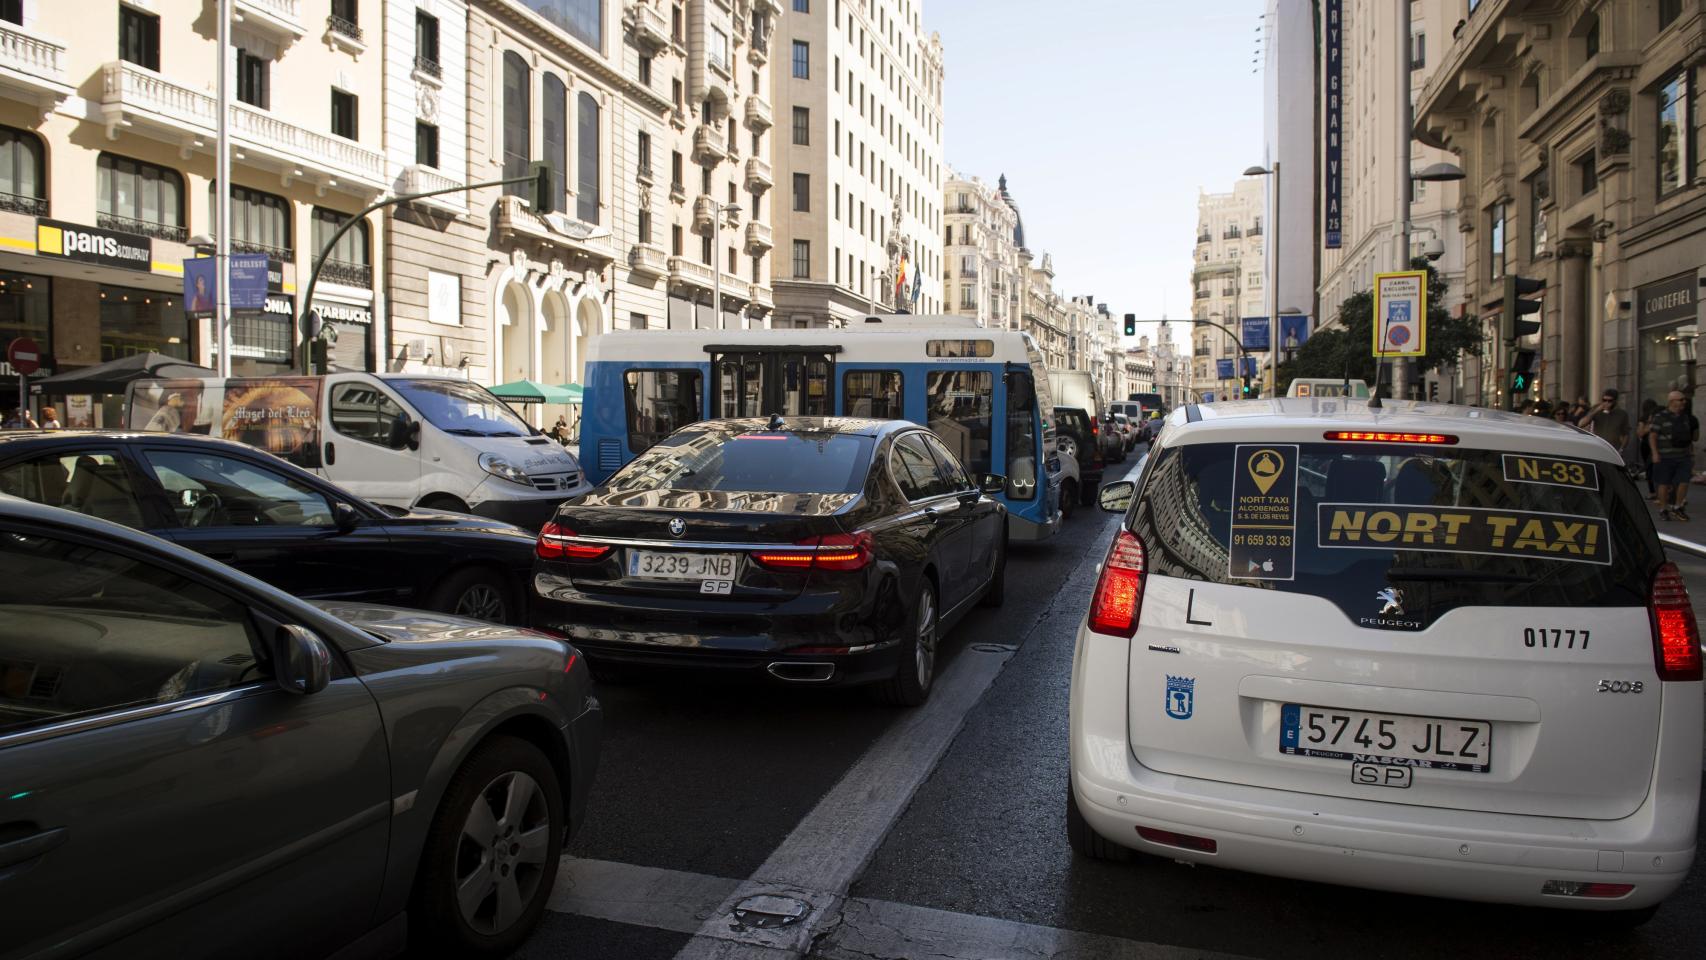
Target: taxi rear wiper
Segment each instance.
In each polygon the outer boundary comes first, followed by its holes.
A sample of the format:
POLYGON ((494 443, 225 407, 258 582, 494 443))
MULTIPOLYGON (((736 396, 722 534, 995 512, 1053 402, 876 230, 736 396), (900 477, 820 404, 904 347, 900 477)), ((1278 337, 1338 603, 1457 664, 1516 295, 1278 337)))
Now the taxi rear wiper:
POLYGON ((1391 580, 1422 581, 1448 581, 1471 580, 1506 583, 1534 583, 1538 578, 1526 575, 1455 569, 1411 568, 1394 568, 1387 572, 1386 577, 1391 580))

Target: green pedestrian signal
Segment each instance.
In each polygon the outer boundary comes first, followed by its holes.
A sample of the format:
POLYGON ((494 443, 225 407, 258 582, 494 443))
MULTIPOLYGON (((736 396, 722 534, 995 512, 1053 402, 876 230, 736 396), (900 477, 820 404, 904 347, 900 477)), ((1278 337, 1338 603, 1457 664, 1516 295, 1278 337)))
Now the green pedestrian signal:
POLYGON ((1513 356, 1513 360, 1510 372, 1510 390, 1511 394, 1525 393, 1529 391, 1532 379, 1532 369, 1535 358, 1535 351, 1529 350, 1517 350, 1513 356))

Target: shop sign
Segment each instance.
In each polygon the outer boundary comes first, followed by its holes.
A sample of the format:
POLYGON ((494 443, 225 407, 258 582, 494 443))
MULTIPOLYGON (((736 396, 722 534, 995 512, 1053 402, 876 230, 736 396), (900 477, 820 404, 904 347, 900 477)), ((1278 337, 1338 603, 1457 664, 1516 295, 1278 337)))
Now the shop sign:
POLYGON ((1690 272, 1637 288, 1637 311, 1638 325, 1643 326, 1694 322, 1698 319, 1697 276, 1690 272))
POLYGON ((343 322, 370 325, 374 322, 371 307, 364 305, 315 301, 313 307, 323 322, 343 322))
POLYGON ((105 266, 148 272, 152 270, 152 242, 148 237, 58 221, 38 217, 36 232, 38 254, 105 266))

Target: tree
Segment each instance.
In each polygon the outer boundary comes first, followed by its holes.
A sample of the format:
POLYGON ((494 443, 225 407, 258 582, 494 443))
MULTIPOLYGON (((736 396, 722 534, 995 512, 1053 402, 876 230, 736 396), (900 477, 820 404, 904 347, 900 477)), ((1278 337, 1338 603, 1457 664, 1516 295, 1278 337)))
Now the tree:
MULTIPOLYGON (((1375 364, 1372 352, 1374 316, 1372 291, 1364 290, 1347 298, 1340 304, 1338 326, 1314 332, 1295 353, 1291 361, 1280 365, 1275 376, 1278 389, 1287 391, 1291 380, 1297 378, 1360 379, 1372 385, 1375 381, 1375 364)), ((1453 318, 1443 306, 1446 284, 1430 263, 1421 257, 1412 261, 1412 269, 1426 269, 1428 297, 1428 353, 1415 360, 1421 374, 1441 366, 1457 362, 1462 355, 1480 356, 1482 344, 1479 320, 1474 317, 1453 318)))

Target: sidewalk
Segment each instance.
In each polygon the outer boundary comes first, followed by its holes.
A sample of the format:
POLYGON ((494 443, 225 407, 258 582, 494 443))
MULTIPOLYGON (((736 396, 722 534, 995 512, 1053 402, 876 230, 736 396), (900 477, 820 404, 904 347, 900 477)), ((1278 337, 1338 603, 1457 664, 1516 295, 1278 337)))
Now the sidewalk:
MULTIPOLYGON (((1694 482, 1690 487, 1687 504, 1692 520, 1664 520, 1659 518, 1657 505, 1647 500, 1648 510, 1659 533, 1666 534, 1701 544, 1706 546, 1706 483, 1694 482)), ((1635 481, 1638 489, 1645 498, 1646 494, 1645 480, 1635 481)))

